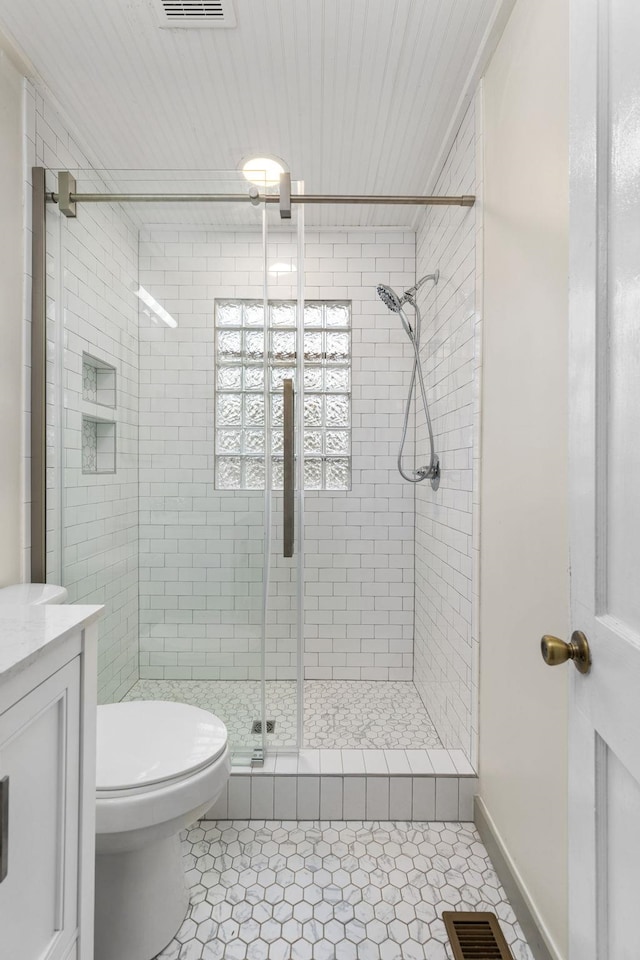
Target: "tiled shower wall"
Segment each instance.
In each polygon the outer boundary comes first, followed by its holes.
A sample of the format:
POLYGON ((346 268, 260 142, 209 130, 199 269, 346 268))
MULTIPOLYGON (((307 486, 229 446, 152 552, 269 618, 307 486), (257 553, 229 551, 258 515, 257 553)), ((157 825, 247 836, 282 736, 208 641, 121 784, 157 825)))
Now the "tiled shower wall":
MULTIPOLYGON (((213 486, 214 342, 213 315, 215 298, 263 298, 261 236, 258 224, 255 230, 165 228, 142 232, 140 244, 141 283, 178 321, 175 330, 142 318, 140 352, 141 676, 150 678, 235 679, 258 676, 263 498, 259 491, 216 491, 213 486)), ((397 475, 395 459, 410 368, 410 346, 402 335, 397 317, 386 310, 375 294, 376 283, 390 283, 401 289, 414 282, 415 234, 407 231, 309 231, 305 239, 305 294, 308 299, 349 299, 352 304, 353 397, 352 414, 352 489, 347 492, 308 492, 305 496, 306 533, 305 628, 305 675, 309 678, 348 679, 412 679, 414 490, 397 475)), ((281 556, 281 496, 275 496, 267 665, 270 678, 294 679, 296 668, 295 605, 295 562, 281 556)), ((267 262, 295 262, 296 242, 291 231, 271 230, 267 262)), ((296 299, 295 273, 269 274, 269 297, 296 299)))
MULTIPOLYGON (((47 520, 48 536, 47 575, 49 582, 60 582, 68 588, 71 602, 100 603, 106 605, 99 631, 98 671, 100 701, 118 700, 138 678, 138 559, 137 426, 138 381, 137 300, 134 293, 137 276, 137 232, 122 209, 108 205, 86 205, 79 209, 77 219, 67 220, 50 207, 47 214, 47 333, 48 344, 47 393, 47 520), (83 350, 117 368, 117 406, 108 414, 118 423, 116 473, 87 475, 82 472, 82 356, 83 350), (64 331, 58 325, 64 315, 64 331)), ((29 191, 32 165, 42 165, 49 171, 90 167, 88 159, 75 142, 53 107, 26 81, 25 86, 25 181, 29 191)), ((27 313, 25 328, 30 336, 30 317, 27 313)), ((24 302, 31 300, 29 288, 24 302)))
MULTIPOLYGON (((474 492, 477 488, 479 423, 480 321, 476 280, 477 257, 481 251, 481 171, 476 159, 481 157, 480 128, 477 106, 471 102, 433 192, 437 194, 476 194, 478 198, 475 208, 433 207, 426 213, 417 233, 417 277, 440 269, 440 279, 436 287, 426 286, 419 297, 425 323, 421 351, 431 404, 430 409, 442 473, 440 488, 435 494, 426 483, 416 486, 416 579, 414 680, 445 747, 463 749, 468 757, 474 757, 477 638, 473 613, 477 573, 474 569, 474 492)), ((419 447, 427 449, 427 427, 421 402, 417 407, 416 439, 419 447)))

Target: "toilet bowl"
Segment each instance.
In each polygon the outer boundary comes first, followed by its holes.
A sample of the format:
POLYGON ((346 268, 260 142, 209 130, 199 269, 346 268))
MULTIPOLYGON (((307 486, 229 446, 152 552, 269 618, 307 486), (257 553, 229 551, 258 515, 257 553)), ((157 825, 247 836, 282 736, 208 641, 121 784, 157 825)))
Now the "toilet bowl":
MULTIPOLYGON (((185 704, 160 701, 133 701, 97 707, 96 850, 95 960, 151 960, 171 941, 186 915, 189 898, 181 857, 179 833, 209 810, 225 787, 231 770, 226 727, 219 718, 207 711, 185 704)), ((64 603, 69 599, 66 588, 54 585, 25 583, 0 588, 0 603, 34 605, 64 603)))
POLYGON ((231 770, 226 727, 214 714, 186 704, 160 701, 132 701, 98 706, 96 825, 96 877, 95 960, 151 960, 171 941, 186 915, 189 898, 181 857, 179 831, 193 823, 209 809, 225 787, 231 770))

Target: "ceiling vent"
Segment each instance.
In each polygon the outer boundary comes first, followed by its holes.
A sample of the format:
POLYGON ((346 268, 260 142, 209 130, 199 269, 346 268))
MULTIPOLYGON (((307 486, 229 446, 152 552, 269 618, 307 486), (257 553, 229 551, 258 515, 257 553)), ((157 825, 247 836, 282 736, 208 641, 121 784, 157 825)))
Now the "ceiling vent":
POLYGON ((160 25, 164 28, 232 28, 236 26, 235 14, 233 9, 232 0, 158 0, 160 11, 160 25))

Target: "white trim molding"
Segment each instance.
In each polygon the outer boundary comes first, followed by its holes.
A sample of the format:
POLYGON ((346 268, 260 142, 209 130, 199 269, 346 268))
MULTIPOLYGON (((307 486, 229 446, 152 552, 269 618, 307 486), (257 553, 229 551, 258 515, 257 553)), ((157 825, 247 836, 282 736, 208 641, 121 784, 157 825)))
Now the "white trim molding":
POLYGON ((510 855, 507 847, 481 797, 474 796, 474 823, 492 862, 499 880, 515 913, 535 960, 567 960, 551 936, 527 887, 520 872, 510 855))

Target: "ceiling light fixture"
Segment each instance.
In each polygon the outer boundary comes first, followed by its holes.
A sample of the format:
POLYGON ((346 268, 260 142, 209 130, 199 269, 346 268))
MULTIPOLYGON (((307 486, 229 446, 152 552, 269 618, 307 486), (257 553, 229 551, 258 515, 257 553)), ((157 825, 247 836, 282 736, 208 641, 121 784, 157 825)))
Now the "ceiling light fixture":
POLYGON ((285 172, 286 168, 283 161, 273 156, 259 156, 257 157, 252 157, 242 161, 242 172, 248 181, 260 187, 271 187, 279 184, 281 174, 285 172))

